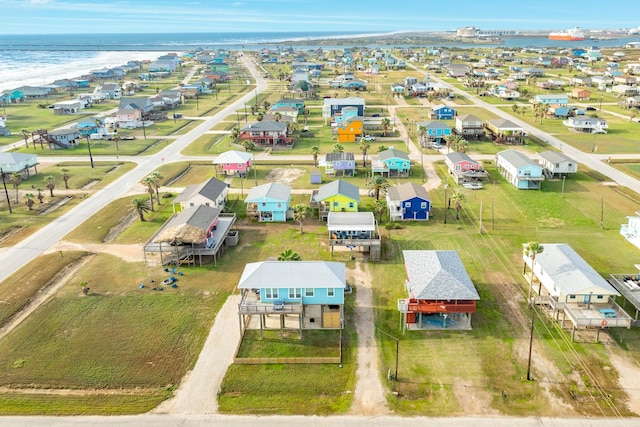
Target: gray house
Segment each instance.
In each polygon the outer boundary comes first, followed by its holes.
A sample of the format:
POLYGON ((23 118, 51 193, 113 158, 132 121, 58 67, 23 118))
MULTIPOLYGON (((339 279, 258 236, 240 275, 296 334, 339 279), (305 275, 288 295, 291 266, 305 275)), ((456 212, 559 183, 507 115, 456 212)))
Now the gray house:
POLYGON ((548 150, 539 154, 538 162, 544 169, 544 173, 548 178, 552 178, 557 175, 563 177, 569 174, 577 173, 578 166, 576 161, 562 153, 548 150))

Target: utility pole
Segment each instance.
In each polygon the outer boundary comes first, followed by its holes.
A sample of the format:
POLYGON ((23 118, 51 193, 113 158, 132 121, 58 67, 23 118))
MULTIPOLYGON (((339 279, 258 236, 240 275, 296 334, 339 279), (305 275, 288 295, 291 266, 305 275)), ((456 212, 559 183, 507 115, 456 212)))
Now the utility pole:
POLYGON ((5 176, 2 168, 0 168, 0 174, 2 177, 2 181, 4 189, 8 207, 9 211, 9 213, 12 213, 12 211, 10 199, 7 188, 5 178, 5 176))
POLYGON ((479 222, 479 233, 482 234, 482 214, 483 202, 481 199, 480 205, 479 222))
POLYGON ((94 169, 94 163, 91 150, 90 140, 90 136, 88 135, 87 135, 88 153, 89 151, 90 162, 91 168, 94 169))
POLYGON ((447 204, 447 192, 448 184, 445 183, 444 186, 444 224, 447 224, 447 209, 448 211, 447 204))

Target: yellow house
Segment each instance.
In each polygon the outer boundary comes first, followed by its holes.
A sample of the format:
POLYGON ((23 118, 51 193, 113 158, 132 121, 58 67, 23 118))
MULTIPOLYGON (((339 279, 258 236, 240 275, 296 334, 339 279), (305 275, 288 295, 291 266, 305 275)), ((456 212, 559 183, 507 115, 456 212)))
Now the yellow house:
POLYGON ((360 199, 358 187, 343 180, 336 180, 322 186, 312 195, 312 200, 319 208, 322 217, 322 213, 335 212, 357 212, 360 199))
POLYGON ((356 142, 363 134, 363 117, 359 116, 347 118, 344 123, 339 123, 337 126, 337 142, 356 142))

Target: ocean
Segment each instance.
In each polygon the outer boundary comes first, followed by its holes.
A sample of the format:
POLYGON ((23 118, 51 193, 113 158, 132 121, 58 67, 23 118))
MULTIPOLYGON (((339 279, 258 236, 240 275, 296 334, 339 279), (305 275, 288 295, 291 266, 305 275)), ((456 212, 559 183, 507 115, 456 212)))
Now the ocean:
MULTIPOLYGON (((318 47, 317 39, 346 39, 341 44, 321 46, 327 49, 341 49, 349 45, 348 40, 374 36, 397 35, 402 33, 321 32, 270 32, 266 33, 180 33, 158 34, 81 34, 59 35, 0 35, 0 91, 27 85, 37 85, 48 84, 59 78, 72 78, 87 74, 92 70, 125 64, 128 60, 153 60, 167 52, 184 52, 201 48, 206 50, 218 48, 254 50, 263 47, 272 48, 285 45, 287 41, 296 41, 296 48, 305 50, 318 47)), ((454 42, 438 44, 445 47, 458 46, 465 47, 499 47, 514 48, 530 46, 543 47, 585 47, 593 45, 602 47, 623 46, 632 41, 640 41, 640 36, 609 40, 570 42, 561 42, 549 40, 544 37, 516 38, 505 38, 501 44, 489 45, 462 44, 454 42)), ((372 38, 372 43, 364 46, 379 47, 372 38)))

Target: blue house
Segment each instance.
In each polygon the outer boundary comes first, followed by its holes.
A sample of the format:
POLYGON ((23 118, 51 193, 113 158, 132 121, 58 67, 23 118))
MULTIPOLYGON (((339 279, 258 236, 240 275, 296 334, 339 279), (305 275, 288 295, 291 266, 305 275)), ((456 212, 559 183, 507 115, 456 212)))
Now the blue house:
POLYGON ((418 136, 421 134, 421 127, 425 128, 426 133, 423 139, 421 136, 421 142, 423 145, 427 144, 434 142, 442 143, 446 137, 450 136, 452 131, 450 126, 443 122, 437 121, 433 121, 429 122, 420 122, 416 123, 418 136))
POLYGON ((390 187, 387 190, 386 199, 391 221, 402 220, 428 220, 430 215, 431 203, 429 196, 425 188, 412 182, 390 187))
POLYGON ((560 105, 566 106, 569 102, 569 98, 568 95, 564 94, 539 94, 535 95, 532 101, 533 104, 560 105))
POLYGON ((453 119, 456 113, 455 109, 441 104, 432 106, 430 116, 431 119, 446 120, 453 119))
POLYGON ((373 157, 371 162, 372 174, 380 173, 384 176, 385 172, 388 176, 407 176, 410 170, 411 164, 408 154, 392 147, 388 149, 378 153, 377 158, 373 157))
POLYGON ((340 329, 344 327, 344 299, 346 284, 346 268, 344 263, 320 261, 265 261, 246 264, 238 284, 242 294, 239 306, 240 327, 243 334, 249 324, 245 316, 260 316, 261 335, 264 329, 280 329, 281 333, 288 327, 285 318, 298 317, 298 326, 291 329, 298 330, 301 337, 303 329, 340 329), (267 317, 280 316, 280 321, 270 326, 267 317))
POLYGON ((506 150, 496 154, 496 166, 503 177, 518 189, 540 189, 541 183, 544 180, 543 167, 519 151, 513 150, 506 150))
POLYGON ((291 187, 277 183, 269 183, 252 188, 245 200, 247 204, 247 216, 253 217, 257 218, 260 222, 283 222, 287 220, 289 210, 291 187))
POLYGON ((298 99, 282 98, 276 102, 271 106, 271 110, 277 111, 278 109, 288 107, 297 109, 299 115, 304 114, 305 105, 304 100, 298 99))

